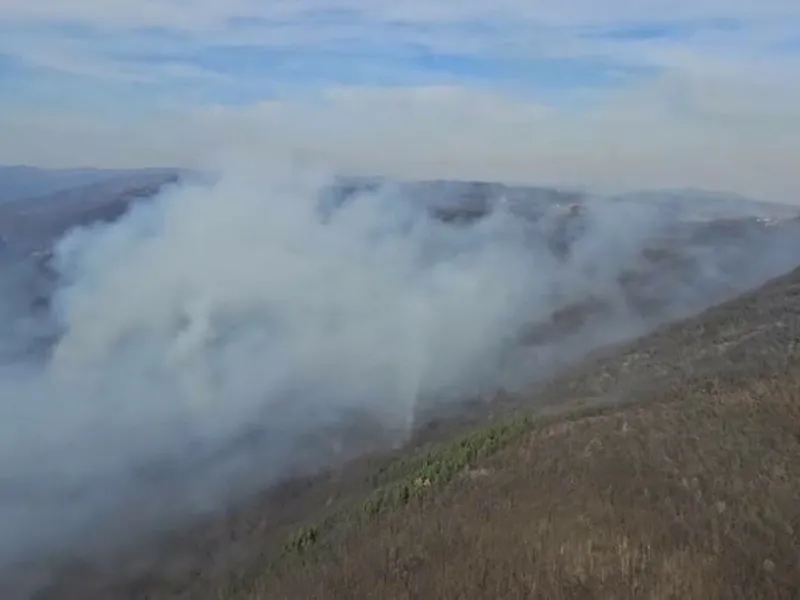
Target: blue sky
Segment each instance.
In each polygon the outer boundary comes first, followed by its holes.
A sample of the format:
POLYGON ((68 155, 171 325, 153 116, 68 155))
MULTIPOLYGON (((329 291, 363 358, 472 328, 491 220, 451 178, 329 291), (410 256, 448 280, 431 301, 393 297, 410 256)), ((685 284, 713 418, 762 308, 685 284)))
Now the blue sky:
MULTIPOLYGON (((0 162, 130 164, 159 159, 185 163, 199 160, 196 148, 201 142, 235 145, 258 138, 276 153, 279 138, 287 148, 338 154, 345 163, 371 165, 374 143, 383 143, 389 162, 408 149, 407 137, 428 135, 440 150, 426 158, 446 170, 458 170, 452 148, 459 145, 466 171, 493 148, 509 163, 520 163, 520 153, 536 154, 540 164, 559 164, 580 152, 586 175, 606 158, 588 155, 588 148, 614 141, 615 152, 633 156, 674 157, 675 164, 660 177, 681 172, 677 165, 687 152, 720 151, 725 143, 745 140, 786 154, 788 120, 796 118, 800 61, 800 3, 787 0, 626 0, 588 1, 456 0, 392 2, 381 0, 48 0, 5 0, 0 3, 0 127, 19 133, 14 142, 0 142, 0 162), (337 150, 331 144, 347 131, 355 132, 348 144, 337 150), (54 142, 50 131, 83 143, 54 142), (514 137, 518 155, 509 156, 508 136, 514 137), (129 143, 119 148, 121 134, 129 143)), ((564 177, 565 166, 544 170, 553 178, 564 177)))
MULTIPOLYGON (((569 101, 571 90, 600 88, 658 74, 659 66, 633 57, 607 55, 589 50, 579 54, 552 52, 546 48, 536 51, 536 27, 478 23, 419 25, 392 23, 382 26, 384 36, 375 31, 359 35, 359 27, 369 29, 354 17, 323 16, 310 16, 307 31, 298 23, 233 20, 220 32, 210 33, 206 42, 202 34, 151 28, 111 31, 61 22, 24 26, 6 25, 0 32, 0 81, 8 91, 26 102, 52 80, 68 97, 89 86, 93 93, 104 94, 122 87, 132 102, 147 102, 147 98, 183 100, 189 91, 202 103, 242 103, 278 96, 287 88, 297 93, 313 93, 315 88, 334 85, 370 86, 471 85, 547 97, 551 102, 569 101), (292 45, 291 32, 319 35, 319 39, 292 45), (273 42, 269 32, 281 29, 281 39, 273 42), (468 44, 459 48, 458 38, 468 39, 468 44), (512 46, 531 46, 530 51, 512 46)), ((678 39, 690 25, 643 25, 627 27, 543 32, 547 36, 610 40, 651 39, 678 39)))
MULTIPOLYGON (((195 6, 178 0, 144 3, 139 13, 134 0, 107 0, 107 4, 83 0, 43 1, 44 7, 27 11, 28 2, 8 0, 0 6, 0 84, 6 91, 4 104, 46 99, 44 91, 55 85, 61 92, 59 102, 84 102, 86 96, 122 98, 130 105, 193 101, 202 104, 233 104, 254 102, 287 93, 310 94, 325 86, 383 86, 466 85, 537 97, 546 103, 570 103, 576 92, 635 84, 658 76, 671 67, 669 50, 692 48, 707 54, 749 53, 755 56, 779 52, 782 42, 788 53, 799 33, 787 26, 786 15, 730 9, 724 12, 655 10, 617 11, 611 0, 607 15, 596 9, 554 14, 510 6, 503 11, 472 8, 453 2, 422 3, 398 15, 372 8, 382 2, 339 2, 298 4, 292 12, 280 12, 281 2, 235 2, 198 0, 195 6), (172 11, 148 13, 149 5, 174 6, 172 11), (430 15, 425 6, 442 6, 430 15)), ((800 9, 783 11, 797 23, 800 9)))

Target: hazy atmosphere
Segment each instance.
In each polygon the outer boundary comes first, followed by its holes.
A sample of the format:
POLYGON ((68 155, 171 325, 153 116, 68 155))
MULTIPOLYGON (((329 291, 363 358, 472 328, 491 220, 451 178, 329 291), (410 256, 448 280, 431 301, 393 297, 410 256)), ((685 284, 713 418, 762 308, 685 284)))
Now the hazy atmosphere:
POLYGON ((202 166, 216 161, 218 153, 235 147, 265 157, 290 153, 352 171, 419 177, 481 178, 621 188, 690 186, 731 190, 770 200, 797 202, 800 112, 800 5, 788 0, 652 0, 644 2, 568 0, 556 3, 510 1, 372 2, 359 0, 315 2, 132 0, 3 0, 0 13, 0 163, 58 166, 202 166))
POLYGON ((630 0, 541 2, 456 0, 436 2, 197 0, 0 0, 0 597, 14 598, 53 583, 54 599, 62 597, 56 566, 81 558, 90 563, 194 522, 244 503, 289 476, 310 475, 373 451, 401 450, 422 430, 502 397, 522 398, 596 351, 629 341, 752 289, 800 265, 800 4, 786 0, 630 0))

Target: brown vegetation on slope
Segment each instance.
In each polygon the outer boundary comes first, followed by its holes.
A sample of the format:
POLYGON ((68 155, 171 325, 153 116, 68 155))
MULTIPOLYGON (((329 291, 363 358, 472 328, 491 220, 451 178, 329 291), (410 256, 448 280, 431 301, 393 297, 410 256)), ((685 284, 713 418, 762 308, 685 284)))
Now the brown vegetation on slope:
POLYGON ((794 598, 800 589, 800 271, 685 323, 665 328, 647 339, 588 364, 583 373, 563 377, 540 390, 540 398, 581 397, 586 404, 616 389, 615 399, 638 403, 621 407, 597 408, 535 424, 495 455, 476 464, 441 490, 420 493, 399 507, 369 519, 359 519, 329 544, 294 555, 238 591, 222 595, 232 598, 794 598), (628 390, 615 385, 625 380, 628 390))
MULTIPOLYGON (((427 494, 373 520, 359 521, 329 548, 295 557, 251 580, 220 594, 228 598, 706 598, 739 598, 794 597, 800 585, 800 505, 800 440, 798 434, 800 395, 784 383, 769 379, 755 382, 743 390, 718 388, 710 394, 689 391, 680 399, 540 426, 440 492, 427 494)), ((800 372, 791 374, 795 389, 800 372)))

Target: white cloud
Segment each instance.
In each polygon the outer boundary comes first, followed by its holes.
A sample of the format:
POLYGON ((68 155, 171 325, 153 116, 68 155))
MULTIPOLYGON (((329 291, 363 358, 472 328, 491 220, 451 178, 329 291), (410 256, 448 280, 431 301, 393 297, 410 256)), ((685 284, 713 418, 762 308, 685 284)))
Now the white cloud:
POLYGON ((795 174, 800 154, 800 141, 794 133, 800 125, 800 105, 779 94, 781 88, 748 89, 735 81, 693 79, 677 73, 638 88, 608 93, 590 110, 578 112, 548 107, 523 99, 458 87, 401 88, 392 90, 368 88, 335 88, 310 98, 275 100, 245 107, 217 107, 156 114, 125 122, 32 113, 0 117, 0 128, 9 133, 0 143, 0 162, 26 162, 55 165, 91 164, 105 166, 172 164, 201 166, 229 151, 244 152, 264 162, 291 153, 321 159, 340 169, 414 177, 486 178, 619 188, 687 186, 733 190, 765 199, 800 202, 800 183, 795 174))
POLYGON ((300 0, 293 2, 245 0, 0 0, 0 25, 7 24, 0 39, 0 50, 29 64, 103 78, 146 79, 148 70, 159 76, 157 59, 137 67, 125 58, 146 51, 152 59, 176 54, 190 56, 196 51, 220 45, 256 46, 266 48, 321 50, 355 43, 366 51, 377 49, 392 56, 423 48, 430 52, 486 58, 531 60, 558 57, 602 57, 656 67, 675 67, 677 62, 719 57, 763 60, 771 45, 786 39, 796 39, 800 18, 800 3, 784 0, 652 0, 646 1, 616 0, 600 3, 589 0, 565 0, 560 3, 516 0, 444 0, 437 2, 414 0, 398 3, 363 0, 300 0), (611 38, 586 38, 580 35, 583 26, 670 25, 681 22, 703 25, 704 18, 712 20, 685 40, 647 39, 621 44, 611 38), (89 27, 93 33, 59 29, 62 23, 89 27), (738 27, 713 27, 727 21, 740 23, 738 27))

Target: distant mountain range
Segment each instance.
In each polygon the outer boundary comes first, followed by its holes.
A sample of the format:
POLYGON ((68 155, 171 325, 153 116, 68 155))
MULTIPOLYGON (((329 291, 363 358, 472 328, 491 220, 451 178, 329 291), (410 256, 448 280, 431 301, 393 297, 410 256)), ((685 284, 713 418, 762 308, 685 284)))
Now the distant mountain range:
POLYGON ((511 185, 495 182, 439 180, 415 181, 389 181, 378 178, 343 178, 330 190, 331 198, 336 203, 346 202, 348 198, 375 190, 384 185, 394 188, 401 197, 423 204, 445 220, 471 220, 481 217, 500 204, 517 215, 536 218, 551 208, 554 204, 569 208, 600 200, 621 204, 642 205, 646 204, 652 206, 667 219, 704 221, 738 218, 784 219, 800 215, 800 206, 796 206, 759 201, 736 194, 694 189, 648 190, 612 195, 601 195, 569 189, 528 185, 511 185))
POLYGON ((104 171, 74 170, 52 171, 23 167, 2 167, 0 171, 0 198, 6 199, 0 203, 0 246, 18 247, 24 251, 30 251, 46 247, 55 238, 75 226, 96 221, 112 221, 122 215, 133 200, 152 197, 166 185, 178 182, 186 172, 173 169, 150 169, 131 171, 104 171), (5 192, 3 176, 10 174, 10 193, 5 192), (41 189, 50 189, 47 193, 39 194, 41 189))
MULTIPOLYGON (((776 220, 800 216, 800 207, 761 202, 738 195, 701 190, 652 190, 601 197, 587 192, 531 185, 509 185, 497 182, 437 180, 415 181, 395 181, 374 177, 348 177, 338 179, 321 196, 322 205, 334 208, 363 193, 369 193, 381 188, 396 192, 399 198, 423 206, 441 220, 458 222, 475 220, 500 206, 522 217, 536 220, 556 205, 574 211, 585 204, 601 200, 624 204, 654 206, 666 220, 697 221, 750 218, 776 220)), ((113 220, 119 217, 134 200, 152 197, 166 185, 185 180, 213 180, 193 171, 169 168, 157 168, 126 170, 77 169, 47 169, 24 166, 0 166, 0 247, 22 243, 29 248, 41 246, 76 225, 99 220, 113 220)))
POLYGON ((623 202, 656 204, 673 215, 693 216, 698 220, 708 220, 747 217, 774 219, 790 218, 800 214, 800 206, 758 201, 738 194, 717 192, 706 190, 685 188, 687 189, 657 190, 647 190, 612 196, 612 200, 623 202))
MULTIPOLYGON (((768 228, 774 233, 786 227, 770 228, 774 222, 795 228, 800 217, 800 207, 760 202, 736 195, 697 190, 648 191, 610 196, 593 195, 586 192, 538 186, 508 185, 494 182, 437 180, 419 181, 391 181, 379 178, 348 178, 336 179, 319 197, 321 211, 330 213, 359 195, 372 193, 380 188, 402 201, 419 205, 438 220, 457 224, 474 221, 501 207, 531 224, 533 231, 546 233, 551 251, 560 256, 565 255, 587 225, 583 208, 610 204, 656 207, 656 222, 665 224, 669 248, 741 243, 746 238, 758 237, 768 228)), ((75 170, 51 170, 28 167, 0 167, 0 240, 0 265, 31 259, 45 274, 54 241, 71 228, 99 221, 115 221, 135 202, 152 198, 166 186, 184 181, 213 183, 213 179, 202 177, 199 173, 177 169, 110 170, 79 169, 75 170)), ((617 218, 626 219, 626 212, 621 210, 617 218)))
POLYGON ((188 173, 188 171, 168 168, 124 169, 95 169, 91 168, 73 169, 50 169, 28 166, 0 166, 0 204, 48 195, 52 193, 94 184, 126 181, 130 183, 135 181, 161 177, 167 174, 188 173))

